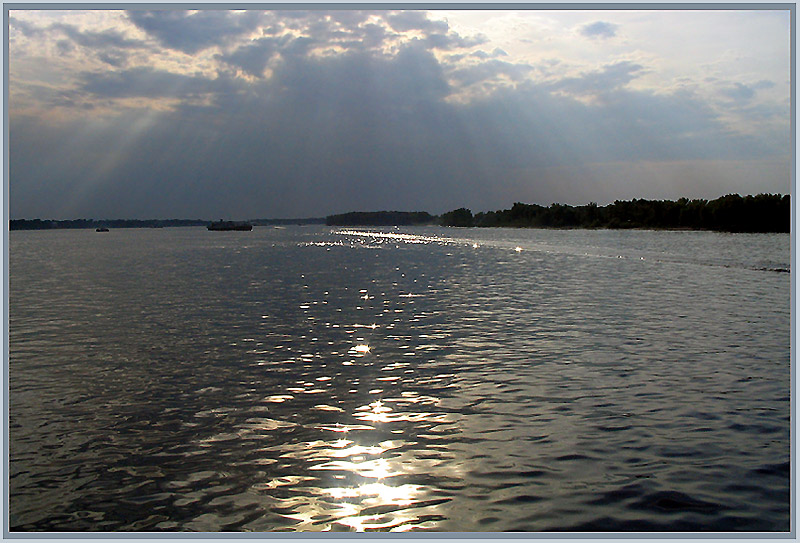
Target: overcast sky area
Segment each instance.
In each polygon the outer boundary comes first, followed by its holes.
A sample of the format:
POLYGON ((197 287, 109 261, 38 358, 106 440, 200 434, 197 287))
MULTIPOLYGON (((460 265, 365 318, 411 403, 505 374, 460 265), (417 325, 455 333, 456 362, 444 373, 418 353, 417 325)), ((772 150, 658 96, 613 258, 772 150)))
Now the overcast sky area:
POLYGON ((464 206, 475 212, 509 208, 514 202, 580 205, 630 199, 716 198, 725 194, 790 193, 790 15, 788 10, 668 11, 467 11, 233 11, 11 10, 9 34, 9 218, 180 218, 225 219, 318 217, 347 211, 418 210, 437 214, 464 206))

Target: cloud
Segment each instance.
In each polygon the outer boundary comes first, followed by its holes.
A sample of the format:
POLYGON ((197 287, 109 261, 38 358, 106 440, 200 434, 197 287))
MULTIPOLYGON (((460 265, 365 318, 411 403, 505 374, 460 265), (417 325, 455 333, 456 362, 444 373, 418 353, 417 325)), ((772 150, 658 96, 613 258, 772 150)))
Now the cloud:
POLYGON ((122 33, 114 30, 94 31, 81 31, 76 26, 62 23, 55 23, 48 28, 48 30, 54 30, 62 32, 71 40, 78 45, 89 48, 99 48, 103 49, 108 48, 141 48, 145 45, 142 41, 125 37, 122 33))
MULTIPOLYGON (((155 117, 151 126, 119 150, 125 134, 132 134, 133 112, 92 131, 78 119, 62 127, 38 128, 17 117, 14 127, 15 209, 24 212, 34 180, 26 177, 29 173, 69 188, 49 192, 62 195, 77 192, 82 179, 98 180, 68 211, 82 216, 106 200, 114 215, 131 216, 140 208, 162 216, 212 216, 234 213, 238 216, 302 215, 346 210, 351 206, 395 206, 421 209, 457 191, 455 175, 468 176, 450 134, 456 124, 443 100, 449 89, 436 59, 422 47, 410 43, 395 56, 377 58, 358 51, 328 58, 290 57, 276 67, 273 77, 250 86, 250 92, 240 94, 216 92, 207 106, 183 106, 155 117), (29 151, 39 132, 39 142, 54 142, 73 134, 92 133, 92 153, 76 160, 67 153, 40 158, 29 151), (116 157, 111 169, 97 174, 93 158, 116 157)), ((127 70, 108 77, 97 75, 85 78, 82 90, 106 97, 183 95, 215 88, 211 81, 150 70, 127 70)))
MULTIPOLYGON (((218 54, 214 57, 228 66, 237 68, 252 76, 263 77, 266 68, 289 57, 316 54, 326 55, 340 54, 344 51, 361 51, 380 56, 386 54, 387 49, 401 50, 410 45, 428 50, 445 50, 468 49, 486 42, 486 38, 480 35, 464 37, 450 30, 446 22, 430 20, 425 12, 372 12, 364 11, 310 12, 292 12, 287 19, 287 12, 281 12, 281 19, 272 19, 269 26, 261 28, 264 37, 251 40, 243 40, 226 52, 218 54)), ((505 54, 501 50, 496 49, 493 56, 505 54)))
POLYGON ((105 64, 115 67, 122 67, 126 65, 131 52, 136 50, 140 51, 149 49, 146 43, 140 40, 128 38, 119 31, 109 29, 102 31, 81 30, 73 25, 61 23, 54 23, 47 28, 48 32, 54 31, 62 33, 69 39, 57 41, 57 47, 62 54, 74 53, 78 47, 92 55, 105 64))
POLYGON ((773 81, 765 80, 761 80, 752 85, 752 86, 755 90, 770 89, 775 87, 776 86, 774 82, 773 81))
POLYGON ((419 11, 401 11, 387 14, 383 18, 395 32, 419 32, 423 40, 428 47, 433 49, 448 50, 473 47, 488 42, 487 37, 479 35, 464 37, 450 30, 448 23, 444 21, 429 19, 427 13, 419 11))
POLYGON ((147 44, 141 40, 128 38, 125 34, 113 29, 108 29, 100 31, 82 30, 75 25, 58 22, 45 26, 37 26, 17 18, 10 18, 11 27, 21 32, 24 36, 40 39, 54 38, 58 35, 64 35, 66 39, 57 39, 55 45, 57 50, 62 56, 74 53, 80 48, 85 52, 97 57, 101 62, 118 67, 125 65, 130 52, 134 50, 148 50, 147 44))
POLYGON ((107 64, 116 67, 123 67, 127 62, 128 57, 126 54, 119 52, 98 52, 98 59, 107 64))
POLYGON ((393 109, 410 107, 416 104, 431 104, 441 102, 451 91, 445 79, 441 66, 433 55, 418 43, 413 42, 403 47, 394 57, 376 57, 365 52, 355 51, 327 58, 289 57, 276 69, 268 89, 281 89, 295 100, 312 102, 315 109, 334 109, 356 117, 368 109, 393 109), (378 108, 378 104, 385 104, 384 108, 378 108))
POLYGON ((504 76, 513 81, 521 81, 531 72, 533 68, 527 64, 511 63, 489 58, 485 61, 480 63, 461 68, 455 69, 448 75, 461 85, 473 85, 477 83, 494 80, 502 76, 504 76))
POLYGON ((232 39, 251 33, 261 24, 264 18, 263 12, 254 11, 236 12, 217 10, 204 10, 195 12, 167 10, 161 11, 149 11, 131 10, 126 13, 130 21, 136 26, 159 41, 163 46, 189 54, 226 43, 232 39))
MULTIPOLYGON (((475 209, 501 208, 520 193, 547 201, 562 195, 556 180, 538 181, 536 172, 613 161, 717 160, 758 156, 771 143, 731 135, 717 122, 713 110, 693 95, 657 95, 611 85, 602 104, 590 106, 531 82, 458 105, 445 101, 451 90, 443 65, 419 42, 410 42, 395 56, 375 56, 360 50, 329 57, 288 56, 275 66, 271 77, 248 84, 236 79, 178 75, 155 69, 135 69, 84 76, 81 90, 99 97, 195 97, 205 92, 211 99, 205 104, 184 105, 151 118, 145 130, 133 130, 139 120, 134 111, 93 130, 79 120, 59 128, 34 126, 17 117, 12 127, 11 157, 15 182, 11 185, 15 214, 34 213, 25 209, 57 209, 58 201, 44 202, 31 191, 46 178, 54 184, 46 194, 73 196, 67 209, 73 216, 85 216, 100 208, 115 216, 253 217, 322 215, 356 209, 422 209, 439 212, 466 205, 475 209), (43 158, 31 152, 32 146, 55 145, 61 139, 85 139, 93 152, 81 155, 82 146, 43 158), (91 189, 81 189, 86 179, 94 180, 91 189), (521 190, 527 179, 536 188, 521 190)), ((637 67, 600 70, 616 75, 615 82, 637 67)))
POLYGON ((9 16, 9 25, 11 29, 17 30, 27 37, 36 36, 46 32, 46 29, 32 24, 13 16, 9 16))
POLYGON ((755 97, 758 90, 769 89, 773 88, 775 86, 774 82, 766 80, 761 80, 754 84, 748 85, 738 82, 734 82, 732 86, 726 87, 721 90, 722 94, 736 103, 741 104, 745 104, 750 102, 755 97))
POLYGON ((238 67, 248 74, 258 77, 262 77, 268 63, 278 52, 281 46, 289 40, 269 37, 265 38, 260 38, 238 48, 230 53, 217 55, 216 58, 229 65, 238 67))
POLYGON ((382 26, 372 23, 360 27, 361 32, 359 36, 359 41, 362 42, 365 47, 372 48, 382 45, 387 38, 391 37, 390 33, 382 26))
POLYGON ((429 34, 425 40, 430 48, 445 50, 459 49, 472 47, 486 43, 487 39, 483 36, 474 36, 466 38, 454 33, 436 33, 429 34))
POLYGON ((584 73, 577 77, 565 77, 549 85, 551 89, 578 95, 601 94, 625 86, 631 81, 647 72, 644 66, 630 61, 620 61, 604 66, 600 69, 584 73))
MULTIPOLYGON (((103 214, 124 217, 259 217, 316 216, 359 209, 424 209, 435 213, 463 206, 479 210, 507 207, 513 201, 534 197, 543 204, 563 199, 567 185, 580 204, 605 191, 615 199, 646 196, 647 168, 660 168, 652 177, 691 176, 681 187, 696 187, 696 192, 674 196, 717 197, 703 192, 734 185, 707 166, 692 177, 690 166, 669 169, 664 163, 712 165, 732 160, 789 164, 786 124, 766 122, 747 136, 733 130, 720 111, 780 120, 789 116, 759 96, 779 93, 771 79, 736 83, 724 78, 696 93, 667 88, 644 90, 629 83, 658 67, 643 61, 619 60, 565 75, 571 64, 546 51, 547 59, 530 64, 497 48, 475 49, 482 37, 465 38, 419 12, 345 12, 277 12, 240 17, 238 13, 176 13, 135 14, 151 38, 136 45, 121 25, 112 32, 81 25, 11 25, 18 33, 36 36, 37 51, 53 51, 59 41, 94 52, 101 61, 64 68, 52 58, 35 59, 12 51, 10 142, 12 216, 65 218, 103 214), (719 99, 723 89, 751 97, 741 106, 719 99), (152 46, 153 40, 180 52, 202 52, 192 58, 152 46), (223 31, 206 35, 213 20, 219 22, 223 31), (46 100, 55 92, 61 99, 59 109, 46 100), (606 164, 603 175, 589 176, 597 164, 606 164), (22 110, 23 99, 44 106, 22 110), (626 175, 613 180, 614 167, 626 175)), ((766 187, 783 187, 779 167, 771 167, 766 187)))
POLYGON ((188 98, 211 92, 220 90, 220 85, 215 85, 215 81, 203 77, 178 74, 147 67, 138 67, 130 69, 112 72, 88 73, 82 75, 78 92, 91 94, 98 98, 108 99, 137 97, 146 98, 188 98))
POLYGON ((597 22, 587 24, 582 26, 578 32, 585 37, 596 39, 606 39, 615 37, 619 26, 612 23, 601 21, 595 21, 597 22))
POLYGON ((401 11, 388 14, 384 17, 394 31, 405 32, 415 30, 420 31, 427 35, 436 34, 447 34, 449 30, 449 26, 447 22, 441 21, 430 20, 425 12, 419 11, 401 11))
POLYGON ((722 93, 726 96, 737 102, 747 102, 755 96, 755 89, 746 85, 737 82, 731 87, 723 89, 722 93))

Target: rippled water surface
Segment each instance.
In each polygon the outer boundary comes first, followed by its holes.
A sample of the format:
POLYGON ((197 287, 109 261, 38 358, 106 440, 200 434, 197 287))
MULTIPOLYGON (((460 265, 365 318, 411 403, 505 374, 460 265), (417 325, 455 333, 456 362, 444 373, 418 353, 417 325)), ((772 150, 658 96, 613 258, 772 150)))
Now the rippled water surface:
POLYGON ((10 530, 15 531, 296 531, 351 530, 524 531, 784 531, 789 529, 790 291, 789 236, 687 232, 409 228, 373 230, 320 227, 257 227, 251 232, 210 232, 202 228, 10 232, 10 530))

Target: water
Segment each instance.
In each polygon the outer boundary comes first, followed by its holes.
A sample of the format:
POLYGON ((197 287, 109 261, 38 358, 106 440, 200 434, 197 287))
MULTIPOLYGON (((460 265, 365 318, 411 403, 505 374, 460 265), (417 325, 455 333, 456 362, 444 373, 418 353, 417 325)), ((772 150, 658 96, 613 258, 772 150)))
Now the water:
POLYGON ((688 232, 410 228, 361 230, 320 227, 257 227, 251 232, 209 232, 203 228, 10 232, 10 531, 321 531, 325 530, 548 531, 789 531, 790 285, 788 236, 688 232))

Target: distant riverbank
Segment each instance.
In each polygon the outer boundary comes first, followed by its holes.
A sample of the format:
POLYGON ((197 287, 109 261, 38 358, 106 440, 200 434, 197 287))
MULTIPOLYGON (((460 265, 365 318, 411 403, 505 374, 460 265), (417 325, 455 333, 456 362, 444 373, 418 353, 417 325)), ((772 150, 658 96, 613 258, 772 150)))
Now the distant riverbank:
MULTIPOLYGON (((143 220, 135 219, 83 219, 67 220, 15 219, 9 221, 9 230, 76 229, 86 228, 91 229, 100 227, 115 228, 152 228, 198 226, 207 226, 211 221, 200 219, 147 219, 143 220)), ((255 226, 279 225, 324 224, 325 218, 302 218, 300 219, 255 219, 246 221, 255 226)))
MULTIPOLYGON (((735 232, 790 232, 791 208, 790 195, 764 194, 743 196, 731 194, 712 200, 682 198, 677 201, 633 199, 600 206, 595 203, 579 206, 554 203, 549 206, 534 204, 515 203, 510 209, 475 213, 465 207, 444 213, 439 216, 422 211, 391 211, 351 212, 319 218, 285 219, 253 219, 246 221, 255 226, 321 224, 331 226, 412 226, 433 225, 465 227, 576 228, 687 230, 705 230, 735 232)), ((9 222, 9 230, 65 229, 106 227, 111 228, 154 228, 180 226, 206 226, 210 221, 200 219, 162 219, 144 220, 122 219, 86 219, 64 220, 16 219, 9 222)))
POLYGON ((737 232, 789 232, 791 216, 789 196, 762 194, 755 196, 728 195, 714 200, 690 199, 682 198, 676 201, 635 199, 630 201, 618 201, 602 207, 593 202, 583 206, 573 206, 555 203, 547 207, 535 204, 516 203, 509 209, 473 214, 470 209, 461 208, 436 216, 423 212, 354 212, 326 217, 326 224, 333 226, 426 225, 433 224, 462 227, 584 228, 706 230, 737 232))
POLYGON ((700 199, 691 200, 683 198, 676 201, 635 199, 630 201, 617 201, 604 207, 593 203, 576 207, 560 204, 553 204, 548 207, 532 204, 515 203, 510 209, 473 214, 469 209, 463 208, 443 214, 440 221, 442 225, 455 226, 557 227, 600 228, 619 229, 632 228, 709 230, 735 232, 789 232, 791 219, 790 197, 786 195, 761 194, 756 196, 744 196, 732 194, 711 201, 700 199))

